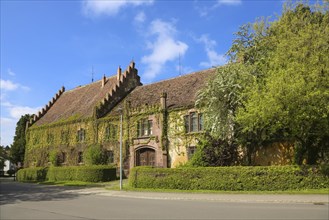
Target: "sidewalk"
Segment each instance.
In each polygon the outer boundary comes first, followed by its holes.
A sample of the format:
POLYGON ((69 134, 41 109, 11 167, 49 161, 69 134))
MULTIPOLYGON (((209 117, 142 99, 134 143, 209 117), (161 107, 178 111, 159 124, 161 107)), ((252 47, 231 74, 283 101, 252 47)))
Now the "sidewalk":
POLYGON ((160 200, 198 200, 203 201, 226 202, 256 203, 312 203, 318 205, 329 204, 329 195, 318 195, 314 194, 306 195, 299 195, 277 194, 221 194, 199 193, 188 193, 148 192, 122 191, 110 191, 103 188, 90 188, 86 189, 82 189, 77 193, 86 194, 95 194, 105 196, 119 197, 128 198, 151 199, 160 200))

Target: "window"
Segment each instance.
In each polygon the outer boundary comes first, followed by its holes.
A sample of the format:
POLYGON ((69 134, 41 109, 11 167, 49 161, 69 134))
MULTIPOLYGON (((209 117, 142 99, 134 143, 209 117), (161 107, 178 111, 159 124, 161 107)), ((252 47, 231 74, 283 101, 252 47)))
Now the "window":
POLYGON ((139 121, 137 125, 137 133, 138 137, 149 136, 151 136, 153 134, 152 130, 153 124, 152 120, 144 119, 143 119, 139 121))
POLYGON ((78 152, 78 163, 83 163, 83 152, 79 151, 81 152, 78 152))
POLYGON ((85 130, 83 129, 79 129, 81 130, 78 130, 77 134, 77 138, 78 142, 84 142, 85 140, 85 130))
POLYGON ((192 132, 198 132, 203 130, 203 115, 200 113, 192 112, 188 115, 184 116, 184 120, 185 130, 187 133, 192 132))
POLYGON ((192 158, 196 151, 196 147, 194 146, 189 146, 187 149, 187 155, 189 161, 191 158, 192 158))
POLYGON ((110 124, 106 127, 105 136, 105 140, 113 140, 117 139, 117 125, 111 124, 110 124))
POLYGON ((62 153, 58 154, 58 160, 57 160, 59 164, 65 163, 66 161, 66 153, 64 152, 60 152, 62 153))
POLYGON ((201 113, 199 113, 199 120, 198 124, 199 128, 199 131, 202 131, 203 129, 203 114, 201 113))
POLYGON ((106 159, 107 157, 107 163, 109 164, 114 163, 114 154, 112 150, 106 150, 105 153, 106 159))

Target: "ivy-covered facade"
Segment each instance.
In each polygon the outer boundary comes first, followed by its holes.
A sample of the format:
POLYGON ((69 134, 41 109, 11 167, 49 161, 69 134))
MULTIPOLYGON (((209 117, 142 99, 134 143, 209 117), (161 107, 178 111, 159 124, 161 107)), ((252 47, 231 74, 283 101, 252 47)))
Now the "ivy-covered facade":
POLYGON ((197 93, 206 83, 209 78, 215 73, 217 69, 209 69, 146 85, 142 85, 135 65, 132 61, 123 73, 120 67, 113 77, 104 77, 99 81, 67 91, 62 87, 46 106, 27 124, 25 163, 25 167, 54 165, 67 166, 85 164, 85 153, 88 149, 100 146, 103 154, 106 158, 105 163, 119 164, 120 129, 122 125, 122 136, 124 167, 126 171, 135 166, 173 167, 186 163, 195 151, 197 142, 203 133, 203 116, 201 111, 195 108, 195 102, 197 93), (120 119, 122 115, 122 124, 120 119))

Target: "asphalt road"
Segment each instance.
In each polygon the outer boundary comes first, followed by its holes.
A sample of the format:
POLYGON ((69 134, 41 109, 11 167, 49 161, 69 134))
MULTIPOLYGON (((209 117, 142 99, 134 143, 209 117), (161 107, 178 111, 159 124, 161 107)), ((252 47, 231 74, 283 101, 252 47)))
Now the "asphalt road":
POLYGON ((102 189, 95 188, 89 189, 84 188, 51 186, 13 182, 1 180, 0 215, 0 220, 9 219, 201 219, 295 219, 329 219, 329 209, 327 196, 312 197, 312 195, 308 196, 296 197, 296 199, 287 199, 291 196, 281 196, 276 197, 251 195, 227 195, 198 194, 152 193, 122 192, 106 191, 102 189), (231 196, 234 198, 229 200, 231 196))

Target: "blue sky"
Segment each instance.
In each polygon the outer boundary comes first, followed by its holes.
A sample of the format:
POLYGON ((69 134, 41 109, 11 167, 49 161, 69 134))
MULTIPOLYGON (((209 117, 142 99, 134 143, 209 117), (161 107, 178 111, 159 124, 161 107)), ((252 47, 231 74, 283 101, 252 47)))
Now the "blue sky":
POLYGON ((35 113, 43 107, 63 85, 68 90, 91 82, 93 67, 95 80, 99 80, 103 75, 110 76, 115 74, 119 64, 124 70, 133 58, 135 63, 144 84, 150 83, 218 65, 224 65, 227 61, 225 54, 230 47, 234 38, 234 34, 241 25, 252 22, 261 17, 275 16, 281 14, 283 1, 251 1, 229 0, 205 1, 201 0, 189 1, 150 0, 146 1, 87 1, 29 1, 1 0, 1 145, 12 145, 16 124, 21 115, 28 113, 35 113))

